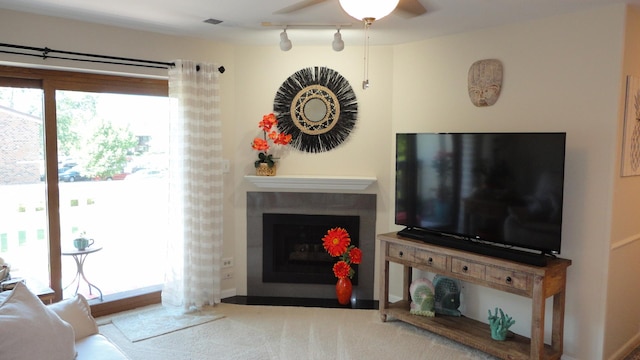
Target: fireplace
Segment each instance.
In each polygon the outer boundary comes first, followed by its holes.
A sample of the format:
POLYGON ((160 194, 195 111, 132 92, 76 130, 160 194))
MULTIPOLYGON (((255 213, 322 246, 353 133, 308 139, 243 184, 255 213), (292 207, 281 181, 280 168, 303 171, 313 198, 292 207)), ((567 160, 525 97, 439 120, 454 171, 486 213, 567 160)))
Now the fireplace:
MULTIPOLYGON (((263 218, 263 269, 262 276, 263 282, 280 283, 302 283, 335 284, 336 280, 331 269, 337 260, 329 255, 324 249, 320 240, 330 228, 339 227, 346 229, 350 236, 352 245, 359 246, 359 217, 343 215, 313 215, 264 213, 263 218)), ((351 280, 353 285, 358 285, 358 270, 357 265, 352 265, 356 273, 351 280)))
POLYGON ((247 192, 247 296, 335 299, 335 284, 337 280, 333 275, 332 267, 336 260, 328 255, 322 247, 322 238, 329 228, 340 227, 347 229, 354 243, 363 251, 363 262, 357 266, 353 295, 356 299, 373 300, 375 252, 376 194, 271 192, 247 192))

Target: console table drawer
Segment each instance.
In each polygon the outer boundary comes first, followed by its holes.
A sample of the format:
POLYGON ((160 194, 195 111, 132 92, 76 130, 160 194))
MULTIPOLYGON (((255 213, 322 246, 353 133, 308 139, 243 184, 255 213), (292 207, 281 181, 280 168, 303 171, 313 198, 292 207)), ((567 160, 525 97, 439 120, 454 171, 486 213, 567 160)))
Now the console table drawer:
POLYGON ((522 290, 529 290, 531 285, 531 278, 529 274, 512 271, 506 269, 490 266, 486 266, 486 280, 494 283, 511 287, 522 290))
POLYGON ((456 274, 460 274, 481 280, 485 279, 486 266, 482 264, 472 262, 454 257, 452 260, 452 267, 451 272, 456 274))
POLYGON ((395 259, 406 261, 415 262, 415 249, 411 247, 404 246, 395 244, 390 244, 388 251, 388 256, 395 259))
POLYGON ((416 249, 414 256, 416 261, 422 265, 424 265, 438 269, 445 270, 447 269, 447 256, 427 251, 418 249, 416 249))

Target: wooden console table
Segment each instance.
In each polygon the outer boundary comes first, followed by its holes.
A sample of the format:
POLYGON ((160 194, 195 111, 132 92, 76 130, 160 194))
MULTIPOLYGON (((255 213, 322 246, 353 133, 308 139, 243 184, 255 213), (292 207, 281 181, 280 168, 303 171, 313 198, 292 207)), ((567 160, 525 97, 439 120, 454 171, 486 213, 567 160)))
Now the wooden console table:
POLYGON ((567 267, 571 265, 571 260, 557 258, 549 260, 547 266, 539 267, 454 249, 433 245, 416 240, 400 237, 395 233, 377 235, 382 245, 379 257, 381 272, 379 294, 379 310, 383 322, 391 318, 406 322, 475 348, 503 359, 560 359, 563 351, 563 338, 566 274, 567 267), (489 325, 463 316, 459 317, 439 315, 428 317, 410 314, 409 310, 411 301, 409 289, 412 279, 412 268, 438 274, 487 287, 523 296, 532 299, 531 339, 516 334, 505 341, 496 341, 491 338, 489 325), (389 304, 389 262, 398 263, 404 265, 403 278, 403 300, 389 304), (551 345, 544 344, 545 300, 553 295, 553 305, 551 345))

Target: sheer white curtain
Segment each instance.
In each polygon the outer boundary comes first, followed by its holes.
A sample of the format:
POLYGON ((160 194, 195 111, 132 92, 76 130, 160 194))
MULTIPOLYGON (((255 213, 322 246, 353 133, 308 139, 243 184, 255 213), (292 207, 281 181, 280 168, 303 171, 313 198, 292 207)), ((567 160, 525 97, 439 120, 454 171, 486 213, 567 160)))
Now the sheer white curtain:
POLYGON ((221 127, 219 112, 219 91, 217 66, 213 64, 196 63, 188 60, 178 60, 169 71, 169 95, 172 106, 170 133, 170 174, 169 217, 170 231, 167 251, 168 259, 162 298, 163 304, 183 307, 186 311, 221 302, 220 275, 222 243, 222 203, 223 197, 221 127))

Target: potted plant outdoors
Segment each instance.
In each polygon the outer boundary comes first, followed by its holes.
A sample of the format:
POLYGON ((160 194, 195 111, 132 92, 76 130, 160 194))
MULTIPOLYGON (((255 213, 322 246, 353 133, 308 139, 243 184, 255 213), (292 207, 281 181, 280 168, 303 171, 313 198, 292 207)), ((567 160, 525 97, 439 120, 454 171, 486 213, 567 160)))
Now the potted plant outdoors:
POLYGON ((277 119, 274 113, 270 113, 265 115, 264 115, 258 126, 263 132, 263 136, 254 138, 251 147, 255 150, 259 151, 258 158, 254 163, 256 170, 256 174, 262 176, 274 176, 276 172, 276 162, 277 158, 274 158, 272 153, 268 153, 271 147, 269 140, 275 145, 279 145, 284 146, 290 143, 292 136, 289 134, 280 133, 276 131, 277 119))

